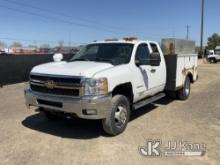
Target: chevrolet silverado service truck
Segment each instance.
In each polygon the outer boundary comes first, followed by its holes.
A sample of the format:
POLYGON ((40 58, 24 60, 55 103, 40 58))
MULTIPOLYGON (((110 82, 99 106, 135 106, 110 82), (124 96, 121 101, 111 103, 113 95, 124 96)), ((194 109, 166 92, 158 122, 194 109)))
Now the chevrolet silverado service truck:
POLYGON ((128 123, 131 111, 137 109, 164 97, 166 93, 173 96, 177 96, 181 100, 186 100, 190 94, 190 84, 197 80, 197 56, 193 54, 178 54, 164 55, 158 43, 151 41, 142 41, 135 38, 125 38, 121 40, 108 40, 91 43, 82 48, 77 54, 67 61, 62 61, 62 54, 54 54, 54 62, 44 64, 34 67, 30 73, 30 86, 24 90, 27 107, 33 106, 38 107, 37 110, 45 114, 45 116, 51 119, 59 114, 74 116, 85 119, 101 119, 103 127, 105 132, 111 135, 118 135, 124 131, 128 123))

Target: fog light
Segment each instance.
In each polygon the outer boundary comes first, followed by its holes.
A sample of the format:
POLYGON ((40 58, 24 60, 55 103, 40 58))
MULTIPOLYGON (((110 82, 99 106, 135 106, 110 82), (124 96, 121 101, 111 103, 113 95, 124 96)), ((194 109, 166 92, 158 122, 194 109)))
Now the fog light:
POLYGON ((83 109, 83 111, 82 111, 84 115, 97 115, 97 111, 94 109, 83 109))

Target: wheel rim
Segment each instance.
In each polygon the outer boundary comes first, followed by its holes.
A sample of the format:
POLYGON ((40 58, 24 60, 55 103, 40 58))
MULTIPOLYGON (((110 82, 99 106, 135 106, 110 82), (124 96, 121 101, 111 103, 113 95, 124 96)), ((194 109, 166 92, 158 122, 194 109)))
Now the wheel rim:
POLYGON ((120 106, 119 104, 115 113, 115 122, 116 126, 120 128, 123 127, 126 122, 127 118, 127 113, 126 106, 121 104, 120 106))
POLYGON ((190 90, 190 82, 188 80, 185 85, 185 92, 186 96, 189 96, 190 90))

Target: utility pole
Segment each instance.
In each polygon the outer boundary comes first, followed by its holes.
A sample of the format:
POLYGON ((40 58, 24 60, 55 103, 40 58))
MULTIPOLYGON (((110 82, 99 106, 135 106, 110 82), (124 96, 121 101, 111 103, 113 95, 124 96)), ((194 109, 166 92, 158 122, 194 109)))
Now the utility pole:
POLYGON ((69 33, 69 47, 71 47, 71 30, 69 33))
POLYGON ((188 25, 186 26, 187 32, 186 39, 189 40, 189 36, 190 26, 188 25))
POLYGON ((202 4, 201 15, 201 28, 200 43, 200 53, 202 53, 202 57, 204 58, 203 45, 204 30, 204 4, 205 6, 204 2, 205 4, 204 0, 202 0, 202 4))

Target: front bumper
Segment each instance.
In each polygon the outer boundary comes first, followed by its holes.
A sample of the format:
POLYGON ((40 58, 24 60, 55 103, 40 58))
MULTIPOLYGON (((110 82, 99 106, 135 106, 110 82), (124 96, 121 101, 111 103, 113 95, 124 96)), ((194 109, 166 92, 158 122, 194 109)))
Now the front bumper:
POLYGON ((80 97, 76 98, 64 96, 58 96, 46 94, 41 93, 32 91, 29 87, 27 90, 26 88, 24 92, 25 96, 26 106, 29 107, 31 106, 40 107, 54 111, 56 111, 68 113, 77 115, 79 118, 90 119, 102 119, 106 118, 106 117, 111 110, 111 94, 103 96, 85 97, 80 97), (92 111, 94 113, 84 113, 88 111, 92 111))

